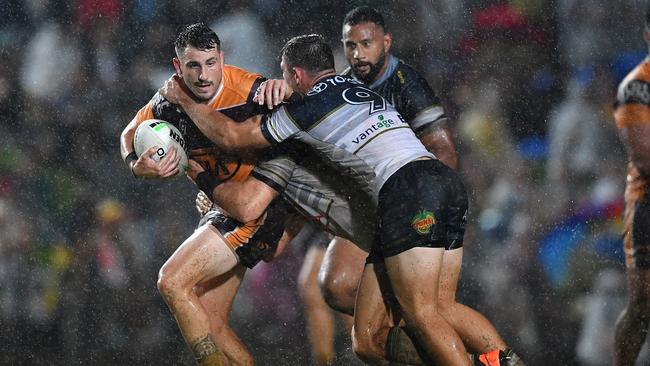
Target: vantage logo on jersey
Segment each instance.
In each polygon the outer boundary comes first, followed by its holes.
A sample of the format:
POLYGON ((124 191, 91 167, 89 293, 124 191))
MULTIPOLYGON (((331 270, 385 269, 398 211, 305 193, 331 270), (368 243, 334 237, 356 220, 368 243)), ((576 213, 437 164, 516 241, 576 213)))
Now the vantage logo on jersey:
POLYGON ((388 128, 396 124, 395 120, 388 118, 387 120, 382 114, 377 116, 378 121, 370 127, 358 135, 352 142, 358 145, 362 141, 369 137, 379 130, 384 128, 388 128))
POLYGON ((411 226, 418 234, 422 235, 429 234, 433 225, 435 225, 436 221, 433 213, 429 211, 425 210, 421 210, 417 215, 415 215, 411 222, 411 226))

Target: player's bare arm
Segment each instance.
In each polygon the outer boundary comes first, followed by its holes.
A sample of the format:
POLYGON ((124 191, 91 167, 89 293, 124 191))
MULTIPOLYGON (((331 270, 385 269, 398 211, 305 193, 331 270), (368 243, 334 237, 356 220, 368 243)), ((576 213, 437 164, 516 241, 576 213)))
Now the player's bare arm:
POLYGON ((201 131, 208 138, 225 150, 242 150, 246 149, 267 147, 271 145, 262 134, 261 127, 261 116, 254 116, 242 122, 236 122, 225 115, 212 109, 208 104, 200 103, 194 100, 182 85, 182 81, 176 74, 169 79, 159 91, 162 96, 172 103, 180 106, 201 131))
POLYGON ((122 158, 129 166, 134 176, 142 178, 155 179, 153 178, 161 179, 173 177, 177 174, 179 170, 180 156, 177 156, 175 148, 171 148, 169 153, 159 161, 152 160, 152 156, 156 151, 158 147, 152 147, 139 157, 135 155, 133 144, 135 133, 138 126, 138 121, 134 118, 125 128, 122 133, 120 138, 121 150, 121 154, 122 158))
MULTIPOLYGON (((205 192, 211 200, 228 213, 232 217, 241 222, 248 222, 256 219, 262 215, 273 199, 277 197, 280 193, 268 185, 250 176, 241 182, 230 181, 222 182, 214 182, 218 185, 212 188, 211 193, 205 192)), ((195 161, 190 159, 186 173, 191 180, 196 183, 197 177, 205 171, 202 166, 195 161)), ((200 183, 196 185, 201 189, 200 183)))
MULTIPOLYGON (((644 123, 640 123, 632 124, 622 131, 625 140, 627 141, 628 151, 631 160, 640 172, 641 173, 646 176, 650 176, 650 140, 646 137, 650 136, 650 122, 646 122, 644 123)), ((650 114, 648 117, 646 121, 650 121, 650 114)))
POLYGON ((452 134, 444 121, 431 124, 422 131, 418 133, 418 137, 425 147, 436 156, 439 160, 452 169, 456 170, 458 163, 458 159, 452 134))

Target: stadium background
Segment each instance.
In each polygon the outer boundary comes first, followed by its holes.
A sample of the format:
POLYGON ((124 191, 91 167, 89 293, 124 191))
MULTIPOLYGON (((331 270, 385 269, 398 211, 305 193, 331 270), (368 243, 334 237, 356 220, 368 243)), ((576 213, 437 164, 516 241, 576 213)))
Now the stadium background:
MULTIPOLYGON (((625 297, 620 236, 625 157, 611 115, 617 82, 648 52, 641 35, 646 1, 602 0, 422 1, 322 1, 88 0, 3 0, 0 7, 0 195, 0 364, 59 365, 83 364, 158 365, 192 364, 191 356, 155 286, 158 268, 192 230, 198 218, 193 205, 195 188, 183 178, 163 182, 135 181, 119 158, 119 132, 172 72, 173 40, 178 26, 202 20, 212 25, 222 39, 227 62, 274 77, 281 77, 276 55, 284 40, 301 33, 323 33, 335 48, 338 70, 345 67, 339 43, 343 15, 355 5, 373 5, 383 11, 394 37, 393 51, 424 74, 440 95, 455 129, 462 173, 472 199, 460 298, 484 312, 529 365, 608 365, 613 324, 625 297)), ((261 365, 308 365, 310 360, 295 282, 304 248, 293 248, 281 259, 250 272, 234 307, 233 324, 261 365)))

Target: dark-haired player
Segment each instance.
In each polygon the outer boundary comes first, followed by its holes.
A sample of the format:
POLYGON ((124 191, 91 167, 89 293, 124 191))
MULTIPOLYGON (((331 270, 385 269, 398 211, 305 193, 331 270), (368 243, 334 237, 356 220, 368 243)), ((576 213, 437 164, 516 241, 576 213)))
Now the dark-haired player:
MULTIPOLYGON (((372 204, 378 208, 378 218, 375 222, 378 232, 361 279, 355 310, 355 330, 364 329, 373 319, 378 291, 378 271, 386 274, 406 325, 430 358, 440 365, 470 365, 465 348, 459 336, 439 312, 437 298, 444 251, 462 245, 467 198, 461 183, 453 171, 437 160, 419 141, 410 127, 385 99, 353 79, 335 73, 332 51, 319 35, 293 37, 282 50, 283 77, 292 89, 306 96, 302 101, 284 105, 264 117, 255 117, 238 124, 223 114, 207 110, 205 106, 195 103, 187 94, 179 92, 180 85, 177 78, 170 79, 163 89, 167 95, 177 95, 172 101, 181 105, 205 135, 225 149, 263 148, 285 141, 297 141, 306 145, 343 176, 354 179, 358 188, 368 194, 372 204)), ((201 190, 209 192, 221 182, 214 180, 201 190)), ((370 362, 380 361, 375 359, 365 359, 370 362)))
MULTIPOLYGON (((628 296, 628 302, 618 321, 615 334, 614 365, 621 366, 634 365, 647 335, 650 322, 650 199, 648 195, 648 177, 650 177, 650 63, 647 56, 638 66, 631 71, 619 85, 616 109, 614 114, 619 133, 627 149, 629 160, 625 194, 625 204, 624 249, 626 257, 628 296)), ((650 46, 650 7, 646 11, 644 39, 650 46)))
MULTIPOLYGON (((369 7, 359 7, 349 11, 343 21, 342 42, 346 58, 350 66, 344 73, 362 82, 389 101, 407 121, 425 147, 450 168, 456 169, 457 158, 451 134, 446 125, 447 119, 439 100, 424 78, 411 67, 390 53, 392 38, 386 27, 383 17, 377 10, 369 7)), ((463 246, 445 251, 438 300, 440 312, 459 334, 470 351, 483 361, 487 360, 514 363, 518 358, 507 347, 494 327, 483 315, 464 305, 457 303, 455 299, 457 284, 459 278, 463 254, 463 246)), ((329 246, 321 275, 324 280, 324 293, 330 295, 326 299, 338 309, 348 309, 353 305, 349 300, 353 297, 357 281, 348 274, 356 272, 350 266, 361 266, 366 255, 359 248, 344 240, 337 239, 329 246)), ((418 358, 417 352, 401 328, 394 327, 387 333, 379 329, 366 328, 357 339, 357 346, 364 352, 383 354, 393 360, 407 356, 411 361, 418 358), (382 344, 389 344, 385 351, 382 344)))
MULTIPOLYGON (((260 260, 273 252, 282 232, 283 217, 280 210, 270 208, 265 215, 243 224, 227 216, 217 208, 206 215, 195 232, 177 249, 160 270, 158 287, 173 314, 186 341, 200 365, 221 365, 225 363, 236 365, 252 365, 252 356, 228 325, 228 319, 233 299, 239 287, 247 267, 251 268, 260 260)), ((265 79, 259 75, 225 64, 218 36, 202 22, 183 28, 175 42, 176 57, 172 60, 176 73, 195 100, 213 110, 219 110, 238 122, 260 112, 259 106, 252 102, 256 89, 265 79)), ((176 126, 187 140, 190 158, 199 161, 208 174, 222 180, 241 180, 247 177, 253 168, 251 155, 229 153, 222 151, 199 131, 188 116, 157 93, 136 115, 123 131, 121 137, 121 155, 136 177, 149 178, 167 178, 178 173, 178 159, 173 151, 158 162, 151 159, 155 147, 138 157, 133 153, 133 137, 138 125, 146 120, 154 118, 165 120, 176 126)))

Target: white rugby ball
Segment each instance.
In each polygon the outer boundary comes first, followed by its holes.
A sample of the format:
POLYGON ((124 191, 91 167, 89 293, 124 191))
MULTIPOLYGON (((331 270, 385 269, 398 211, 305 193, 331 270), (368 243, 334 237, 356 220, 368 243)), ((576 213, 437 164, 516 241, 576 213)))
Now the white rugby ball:
POLYGON ((158 147, 157 151, 152 156, 153 160, 158 161, 164 157, 169 151, 171 147, 175 147, 177 156, 180 156, 179 169, 178 175, 183 175, 188 165, 188 160, 186 151, 187 143, 185 139, 177 128, 170 123, 157 119, 150 119, 141 123, 136 130, 134 138, 134 148, 135 152, 138 157, 152 147, 158 147))

